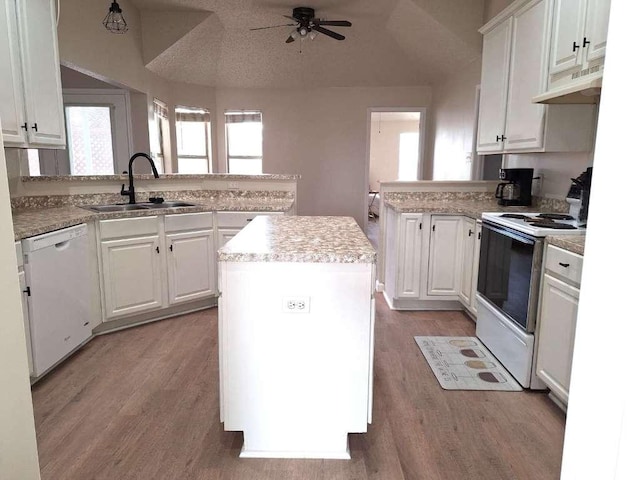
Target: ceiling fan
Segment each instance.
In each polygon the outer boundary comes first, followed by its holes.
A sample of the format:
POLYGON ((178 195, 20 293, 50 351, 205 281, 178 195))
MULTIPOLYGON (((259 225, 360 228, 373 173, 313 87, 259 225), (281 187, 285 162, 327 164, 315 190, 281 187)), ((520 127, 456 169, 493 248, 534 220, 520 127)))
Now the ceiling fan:
POLYGON ((249 29, 253 31, 273 28, 288 27, 295 27, 287 39, 285 43, 292 43, 298 38, 304 39, 308 37, 313 40, 319 32, 323 34, 338 40, 345 40, 345 36, 323 27, 327 26, 342 27, 351 27, 352 23, 345 20, 324 20, 315 17, 315 9, 307 7, 298 7, 293 9, 292 15, 282 15, 296 23, 249 29))

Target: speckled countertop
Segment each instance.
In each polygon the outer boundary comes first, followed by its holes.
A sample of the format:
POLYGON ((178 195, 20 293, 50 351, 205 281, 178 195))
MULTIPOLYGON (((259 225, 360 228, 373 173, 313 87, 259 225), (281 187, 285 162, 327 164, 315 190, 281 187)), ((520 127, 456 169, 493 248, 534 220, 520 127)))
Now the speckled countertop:
POLYGON ((98 219, 123 218, 209 211, 244 211, 269 212, 288 212, 293 206, 294 198, 219 198, 210 200, 201 199, 197 201, 197 205, 192 207, 166 208, 140 210, 120 212, 99 213, 75 206, 63 206, 52 208, 17 209, 13 211, 14 239, 18 240, 98 219))
POLYGON ((586 235, 553 235, 545 237, 547 243, 580 255, 584 255, 584 251, 586 235))
POLYGON ((219 260, 230 262, 284 262, 307 263, 359 263, 370 264, 376 262, 376 252, 353 218, 349 217, 259 216, 223 247, 219 251, 219 260))
MULTIPOLYGON (((264 180, 297 180, 301 178, 301 175, 295 174, 269 174, 251 175, 229 174, 161 174, 158 180, 264 180)), ((21 177, 21 181, 26 182, 84 182, 107 181, 114 180, 121 181, 128 180, 128 175, 122 174, 120 175, 78 175, 72 176, 68 175, 60 176, 25 176, 21 177)), ((134 174, 134 179, 143 180, 151 180, 155 178, 152 174, 134 174)))
POLYGON ((477 219, 480 219, 483 212, 538 212, 539 208, 533 207, 513 206, 511 207, 499 206, 495 200, 465 200, 461 199, 449 200, 409 199, 385 199, 384 204, 399 213, 423 213, 463 215, 477 219))

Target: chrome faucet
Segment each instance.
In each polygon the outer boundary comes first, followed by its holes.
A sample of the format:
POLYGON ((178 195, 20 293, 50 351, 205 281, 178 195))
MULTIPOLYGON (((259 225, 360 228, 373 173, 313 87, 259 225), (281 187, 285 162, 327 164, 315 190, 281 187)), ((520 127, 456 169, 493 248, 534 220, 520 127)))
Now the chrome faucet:
POLYGON ((129 163, 128 169, 129 189, 125 190, 125 186, 123 183, 122 185, 120 194, 124 196, 129 195, 129 204, 135 204, 135 193, 133 177, 133 162, 136 158, 140 157, 144 157, 150 162, 154 177, 159 178, 157 170, 151 157, 145 153, 139 152, 141 153, 136 153, 130 158, 129 163))

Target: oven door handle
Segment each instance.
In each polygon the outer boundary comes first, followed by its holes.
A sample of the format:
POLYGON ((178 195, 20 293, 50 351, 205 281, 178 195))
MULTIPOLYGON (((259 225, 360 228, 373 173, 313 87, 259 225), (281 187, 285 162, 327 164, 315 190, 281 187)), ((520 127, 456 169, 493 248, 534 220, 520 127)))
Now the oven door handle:
POLYGON ((490 224, 486 222, 482 223, 483 228, 486 228, 495 232, 509 237, 526 244, 531 245, 536 245, 536 240, 532 238, 522 235, 516 233, 508 229, 490 224))

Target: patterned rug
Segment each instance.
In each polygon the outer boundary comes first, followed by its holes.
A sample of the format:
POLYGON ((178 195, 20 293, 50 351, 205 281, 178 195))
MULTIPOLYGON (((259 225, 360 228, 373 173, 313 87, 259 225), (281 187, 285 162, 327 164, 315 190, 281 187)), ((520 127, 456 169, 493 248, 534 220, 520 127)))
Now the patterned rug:
POLYGON ((481 342, 477 337, 418 336, 414 338, 442 388, 448 390, 483 390, 506 391, 521 391, 522 388, 481 342))

